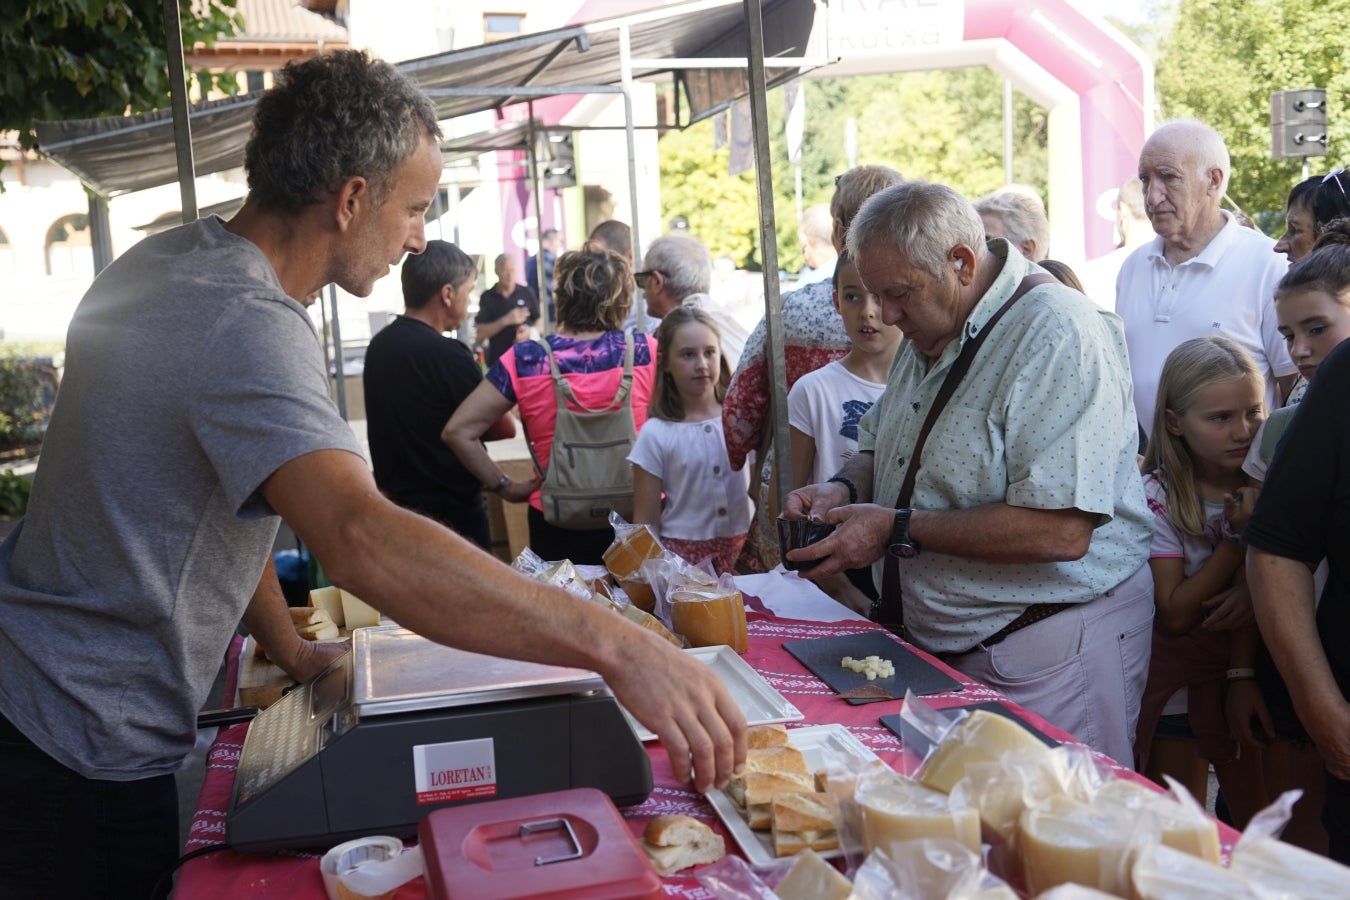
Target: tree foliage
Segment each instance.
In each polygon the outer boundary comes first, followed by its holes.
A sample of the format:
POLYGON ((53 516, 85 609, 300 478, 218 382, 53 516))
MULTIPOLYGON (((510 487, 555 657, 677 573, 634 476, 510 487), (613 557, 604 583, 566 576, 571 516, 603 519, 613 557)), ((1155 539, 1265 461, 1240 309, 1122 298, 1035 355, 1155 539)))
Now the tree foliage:
MULTIPOLYGON (((909 177, 947 183, 973 198, 1004 184, 1002 79, 988 68, 803 81, 806 108, 801 165, 803 209, 817 203, 828 203, 834 191, 834 178, 848 168, 845 144, 846 119, 857 121, 857 164, 885 164, 909 177)), ((692 233, 706 241, 715 256, 725 254, 752 268, 759 267, 757 205, 753 173, 727 176, 728 150, 712 151, 712 124, 706 121, 681 132, 668 133, 660 142, 663 217, 688 216, 692 233)), ((795 272, 803 266, 797 236, 794 166, 787 157, 782 90, 774 89, 767 98, 779 266, 795 272)), ((1044 193, 1047 181, 1047 112, 1015 92, 1014 113, 1014 180, 1034 185, 1044 193)))
POLYGON ((1191 116, 1212 125, 1225 139, 1233 161, 1229 197, 1269 231, 1277 229, 1288 191, 1301 177, 1301 159, 1274 159, 1271 155, 1270 93, 1281 90, 1318 87, 1327 88, 1329 104, 1329 157, 1310 159, 1311 171, 1325 171, 1344 162, 1350 137, 1350 66, 1350 34, 1345 27, 1350 0, 1180 0, 1170 29, 1160 43, 1156 78, 1162 113, 1158 121, 1191 116))
MULTIPOLYGON (((33 121, 122 115, 167 106, 171 94, 165 42, 164 7, 159 0, 0 0, 0 98, 0 131, 15 131, 26 150, 34 145, 33 121)), ((185 49, 201 43, 211 47, 218 38, 235 33, 243 24, 235 10, 237 0, 200 0, 180 5, 180 23, 185 49)), ((233 91, 234 76, 197 72, 195 76, 204 93, 212 88, 233 91)))

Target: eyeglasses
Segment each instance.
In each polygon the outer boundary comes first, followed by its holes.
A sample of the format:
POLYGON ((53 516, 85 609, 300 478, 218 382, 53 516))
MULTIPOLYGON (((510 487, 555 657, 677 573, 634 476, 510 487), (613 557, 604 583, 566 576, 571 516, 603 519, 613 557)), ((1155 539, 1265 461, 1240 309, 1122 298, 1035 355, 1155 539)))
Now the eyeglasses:
POLYGON ((1346 190, 1344 186, 1341 182, 1340 176, 1346 172, 1345 167, 1339 167, 1326 175, 1322 180, 1321 184, 1325 185, 1329 181, 1334 182, 1344 197, 1346 194, 1346 190))
POLYGON ((638 286, 645 291, 647 287, 647 282, 652 275, 659 275, 663 278, 668 278, 666 274, 657 270, 649 270, 634 272, 634 278, 638 286))
POLYGON ((835 176, 834 181, 835 187, 838 188, 843 177, 843 173, 835 176))

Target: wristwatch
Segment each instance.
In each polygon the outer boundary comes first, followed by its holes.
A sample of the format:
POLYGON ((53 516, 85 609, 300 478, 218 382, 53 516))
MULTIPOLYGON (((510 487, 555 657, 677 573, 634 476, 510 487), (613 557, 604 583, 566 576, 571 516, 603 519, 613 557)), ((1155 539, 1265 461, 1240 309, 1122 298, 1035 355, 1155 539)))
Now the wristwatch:
POLYGON ((511 480, 508 475, 503 473, 496 484, 492 486, 485 486, 484 490, 494 493, 500 493, 511 480))
POLYGON ((890 556, 900 559, 912 559, 920 554, 920 546, 911 536, 909 530, 910 521, 913 510, 909 508, 895 510, 894 524, 887 552, 890 556))

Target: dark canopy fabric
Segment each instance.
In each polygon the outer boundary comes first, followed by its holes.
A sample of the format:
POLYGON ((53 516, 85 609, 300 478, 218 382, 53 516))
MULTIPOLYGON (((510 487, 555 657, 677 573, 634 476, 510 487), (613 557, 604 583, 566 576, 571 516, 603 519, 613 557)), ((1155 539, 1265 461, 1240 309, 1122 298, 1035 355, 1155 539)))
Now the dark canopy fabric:
MULTIPOLYGON (((432 95, 442 120, 510 105, 524 100, 520 88, 555 94, 585 93, 585 87, 611 86, 621 82, 620 26, 628 26, 634 78, 674 77, 686 86, 691 123, 748 94, 748 77, 743 69, 683 69, 642 64, 642 60, 744 58, 748 42, 741 0, 694 0, 634 14, 553 30, 400 63, 398 67, 432 95)), ((42 153, 76 174, 89 188, 106 197, 177 181, 178 177, 171 109, 131 116, 35 123, 42 153)), ((200 175, 241 166, 255 95, 196 104, 190 109, 196 174, 200 175)), ((815 9, 813 0, 771 0, 763 5, 765 56, 805 56, 814 23, 815 9)), ((795 74, 797 66, 776 68, 766 59, 770 79, 781 80, 795 74)))

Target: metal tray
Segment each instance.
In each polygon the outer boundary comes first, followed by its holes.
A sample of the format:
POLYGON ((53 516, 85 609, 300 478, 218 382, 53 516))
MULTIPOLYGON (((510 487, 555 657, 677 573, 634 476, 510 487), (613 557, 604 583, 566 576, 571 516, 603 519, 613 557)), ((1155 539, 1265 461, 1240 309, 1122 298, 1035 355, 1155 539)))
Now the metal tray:
MULTIPOLYGON (((727 645, 716 646, 687 649, 686 653, 710 666, 722 681, 750 725, 767 724, 802 720, 805 716, 727 645)), ((656 735, 645 728, 625 710, 623 711, 641 741, 646 742, 656 740, 656 735)))
MULTIPOLYGON (((813 772, 826 767, 829 752, 851 755, 861 761, 876 761, 878 757, 841 724, 831 724, 789 730, 789 743, 802 752, 808 767, 813 772)), ((722 790, 713 789, 705 795, 721 820, 740 846, 748 862, 755 868, 769 867, 780 860, 774 853, 771 831, 753 831, 740 813, 734 800, 722 790)), ((841 845, 838 849, 818 854, 824 858, 833 858, 842 855, 846 850, 861 851, 857 845, 844 846, 841 833, 841 845)))
POLYGON ((581 669, 535 664, 462 651, 440 645, 397 625, 355 629, 353 633, 353 702, 360 716, 375 716, 429 709, 437 709, 605 689, 600 674, 581 669))

